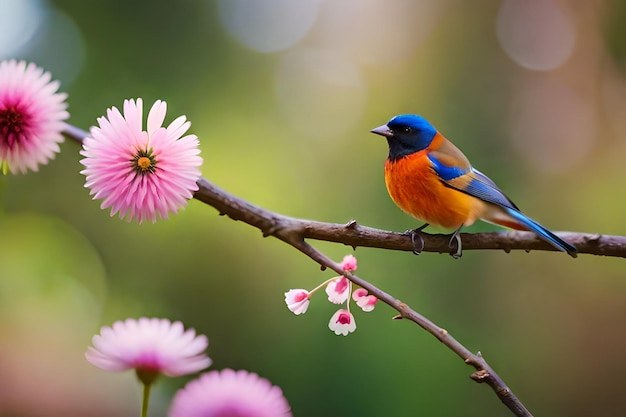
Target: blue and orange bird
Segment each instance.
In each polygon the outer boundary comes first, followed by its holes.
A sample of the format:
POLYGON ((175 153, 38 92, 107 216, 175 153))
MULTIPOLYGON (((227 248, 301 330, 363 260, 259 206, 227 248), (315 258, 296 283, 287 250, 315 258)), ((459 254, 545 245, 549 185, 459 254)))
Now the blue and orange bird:
POLYGON ((465 155, 439 132, 422 116, 407 114, 394 117, 386 124, 372 130, 370 132, 386 137, 389 148, 389 154, 385 164, 385 183, 391 199, 406 213, 427 223, 411 232, 416 254, 423 249, 423 238, 419 249, 415 242, 416 234, 430 224, 455 230, 449 244, 456 238, 457 250, 453 257, 460 257, 462 252, 460 239, 457 232, 464 226, 470 226, 478 219, 508 228, 533 232, 559 250, 567 253, 573 257, 578 256, 576 248, 522 213, 519 209, 497 186, 491 179, 472 167, 465 155))

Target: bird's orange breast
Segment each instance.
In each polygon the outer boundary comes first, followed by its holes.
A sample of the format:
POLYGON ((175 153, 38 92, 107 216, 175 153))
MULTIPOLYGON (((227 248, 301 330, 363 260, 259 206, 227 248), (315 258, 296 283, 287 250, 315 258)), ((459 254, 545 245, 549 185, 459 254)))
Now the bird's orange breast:
POLYGON ((395 161, 387 160, 385 166, 385 180, 387 189, 392 200, 406 213, 427 223, 453 229, 457 228, 463 225, 471 225, 477 218, 478 207, 476 206, 475 199, 461 192, 445 186, 435 172, 425 150, 399 159, 395 161))

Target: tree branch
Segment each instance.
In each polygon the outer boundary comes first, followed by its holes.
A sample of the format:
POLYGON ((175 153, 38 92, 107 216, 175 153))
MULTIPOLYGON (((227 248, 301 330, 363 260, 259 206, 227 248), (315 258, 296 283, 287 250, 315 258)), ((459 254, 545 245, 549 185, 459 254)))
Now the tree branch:
MULTIPOLYGON (((354 247, 369 247, 393 250, 414 251, 410 236, 403 233, 382 230, 360 225, 354 219, 345 224, 330 223, 294 218, 269 212, 230 194, 202 177, 198 182, 199 189, 193 197, 214 207, 223 215, 227 215, 234 220, 239 220, 260 229, 264 236, 273 235, 275 231, 285 227, 299 231, 303 239, 312 239, 340 243, 354 247)), ((558 251, 553 246, 540 239, 533 232, 513 231, 499 231, 501 232, 465 233, 460 234, 463 244, 463 251, 474 250, 503 250, 507 252, 514 250, 525 250, 558 251)), ((568 232, 558 232, 557 234, 576 246, 580 254, 587 254, 620 257, 626 257, 626 237, 609 235, 568 232)), ((421 233, 425 243, 423 252, 449 253, 451 250, 449 246, 450 235, 421 233)))
MULTIPOLYGON (((252 204, 223 190, 204 178, 199 178, 198 183, 199 189, 193 197, 215 208, 222 215, 226 215, 232 219, 242 221, 260 230, 264 236, 273 236, 294 247, 325 268, 329 268, 367 290, 399 313, 396 319, 408 319, 426 330, 476 370, 471 376, 474 381, 488 384, 504 404, 517 416, 531 416, 531 414, 484 359, 480 353, 474 354, 455 339, 445 330, 412 309, 406 304, 359 277, 342 269, 340 265, 307 243, 304 239, 313 239, 341 243, 354 247, 363 246, 394 250, 413 251, 413 245, 409 236, 401 233, 385 231, 359 225, 354 220, 342 225, 295 218, 272 212, 252 204)), ((463 250, 489 249, 516 250, 554 250, 553 246, 548 245, 529 232, 498 232, 492 233, 462 234, 463 250)), ((592 235, 579 233, 559 233, 570 242, 576 245, 580 253, 626 257, 626 238, 619 236, 592 235)), ((449 237, 445 235, 424 235, 424 252, 449 252, 449 237)), ((68 125, 64 134, 80 143, 87 134, 84 130, 68 125)))
MULTIPOLYGON (((264 236, 274 235, 277 230, 288 228, 298 232, 303 239, 312 239, 345 244, 352 247, 368 247, 392 250, 413 251, 414 247, 409 236, 404 233, 388 231, 360 225, 353 219, 344 224, 329 223, 290 217, 265 210, 227 192, 201 177, 198 182, 199 190, 194 194, 194 198, 216 208, 221 215, 226 215, 234 220, 242 221, 261 230, 264 236)), ((513 250, 524 250, 559 251, 551 245, 540 239, 533 232, 515 231, 497 231, 499 232, 460 233, 463 244, 463 251, 474 250, 503 250, 508 253, 513 250)), ((557 232, 558 235, 576 246, 579 254, 586 254, 619 257, 626 257, 626 237, 620 236, 571 232, 557 232)), ((450 253, 449 235, 441 234, 430 234, 421 232, 424 242, 423 252, 450 253)), ((80 143, 89 133, 71 125, 66 125, 64 132, 66 136, 80 143)))

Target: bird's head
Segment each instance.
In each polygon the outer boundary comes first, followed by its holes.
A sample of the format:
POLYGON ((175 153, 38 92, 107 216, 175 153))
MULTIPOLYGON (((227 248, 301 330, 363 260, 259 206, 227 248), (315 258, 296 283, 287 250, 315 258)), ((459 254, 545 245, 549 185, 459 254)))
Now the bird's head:
POLYGON ((387 124, 385 124, 372 130, 370 132, 386 137, 389 147, 389 159, 393 161, 422 150, 428 147, 438 131, 422 116, 407 114, 393 117, 387 124))

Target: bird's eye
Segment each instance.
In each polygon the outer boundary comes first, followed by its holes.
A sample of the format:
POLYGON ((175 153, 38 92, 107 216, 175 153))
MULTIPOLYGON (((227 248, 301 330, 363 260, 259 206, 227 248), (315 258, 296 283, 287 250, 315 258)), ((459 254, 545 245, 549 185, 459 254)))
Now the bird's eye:
POLYGON ((412 131, 411 127, 407 127, 409 126, 402 128, 403 133, 410 134, 412 131))

